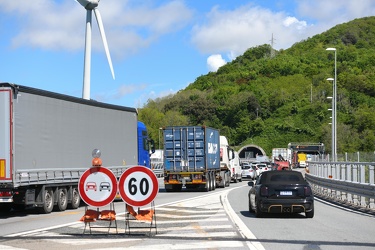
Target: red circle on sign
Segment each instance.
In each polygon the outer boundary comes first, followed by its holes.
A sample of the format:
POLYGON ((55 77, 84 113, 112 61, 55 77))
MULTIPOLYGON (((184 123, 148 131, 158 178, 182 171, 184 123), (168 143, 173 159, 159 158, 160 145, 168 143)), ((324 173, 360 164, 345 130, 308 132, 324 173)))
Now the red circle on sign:
POLYGON ((113 172, 106 168, 102 167, 94 167, 85 171, 79 180, 78 190, 81 197, 84 202, 91 206, 98 207, 106 206, 114 200, 116 196, 117 192, 117 180, 113 172), (108 177, 110 182, 101 182, 98 187, 97 183, 93 182, 86 182, 88 178, 92 175, 99 174, 97 173, 101 173, 105 176, 108 177), (89 191, 101 192, 103 188, 103 191, 108 191, 110 188, 110 193, 104 200, 90 198, 87 192, 89 191))
POLYGON ((134 166, 124 171, 120 178, 118 183, 119 187, 118 188, 120 195, 124 202, 132 206, 139 207, 144 206, 152 202, 155 198, 159 190, 158 184, 158 180, 154 172, 150 169, 146 167, 142 166, 134 166), (140 183, 143 181, 147 181, 147 185, 152 184, 152 190, 145 195, 144 195, 143 199, 136 199, 135 195, 129 194, 128 193, 129 190, 125 190, 125 184, 128 183, 132 178, 134 182, 135 181, 139 181, 140 183), (141 180, 137 180, 134 178, 140 175, 146 176, 141 180), (150 179, 152 183, 148 183, 148 179, 150 179))

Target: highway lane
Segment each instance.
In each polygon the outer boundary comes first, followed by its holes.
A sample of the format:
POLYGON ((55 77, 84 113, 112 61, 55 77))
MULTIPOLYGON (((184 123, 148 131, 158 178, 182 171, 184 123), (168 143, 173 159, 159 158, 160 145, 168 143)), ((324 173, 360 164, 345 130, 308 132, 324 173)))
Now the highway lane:
MULTIPOLYGON (((34 209, 21 212, 14 212, 7 216, 0 216, 0 236, 12 236, 10 237, 0 237, 0 248, 37 250, 42 249, 108 249, 108 244, 115 250, 124 248, 135 249, 145 248, 156 249, 274 249, 282 250, 287 249, 375 249, 375 238, 373 234, 375 230, 374 216, 358 213, 318 201, 316 203, 316 211, 314 219, 307 219, 302 215, 285 216, 285 215, 269 216, 265 218, 257 218, 252 214, 248 212, 247 195, 249 188, 246 181, 241 183, 232 183, 229 188, 219 189, 208 193, 196 192, 166 193, 161 190, 155 200, 158 222, 158 234, 154 237, 142 237, 124 236, 124 224, 123 217, 119 218, 119 235, 107 234, 82 235, 83 229, 83 223, 77 222, 84 212, 84 207, 74 210, 70 210, 43 215, 36 214, 34 209)), ((116 211, 119 216, 124 213, 124 202, 116 202, 116 211)))
POLYGON ((8 230, 0 230, 3 237, 0 237, 0 248, 23 250, 56 249, 108 249, 109 243, 112 249, 146 249, 213 249, 224 250, 231 249, 235 250, 248 249, 247 243, 229 218, 223 206, 223 198, 231 189, 242 187, 244 183, 237 183, 228 188, 220 189, 210 192, 190 192, 170 193, 160 192, 155 200, 157 217, 158 231, 157 235, 150 238, 147 234, 130 236, 124 234, 124 203, 120 202, 116 203, 116 212, 118 216, 118 227, 119 233, 115 234, 112 229, 111 234, 103 233, 103 230, 95 229, 93 235, 83 234, 83 222, 76 222, 83 214, 83 208, 76 210, 68 210, 64 212, 56 212, 46 215, 33 214, 32 210, 14 213, 0 219, 0 227, 8 230))
MULTIPOLYGON (((54 227, 65 224, 75 223, 81 218, 84 213, 85 207, 83 203, 78 209, 68 209, 62 212, 53 212, 49 214, 39 214, 35 208, 30 208, 20 211, 12 211, 8 213, 0 213, 0 228, 6 228, 6 230, 0 230, 0 236, 20 233, 45 228, 54 227)), ((155 201, 156 206, 164 205, 173 202, 207 194, 208 193, 194 192, 169 193, 165 193, 162 180, 160 177, 159 182, 160 189, 155 201)), ((117 214, 125 214, 125 206, 121 199, 119 199, 114 202, 115 208, 117 214)), ((218 188, 216 192, 221 191, 218 188)))
POLYGON ((306 219, 304 214, 292 215, 270 215, 263 218, 256 218, 254 214, 248 211, 248 200, 247 195, 249 188, 245 186, 238 189, 232 190, 228 196, 228 199, 234 211, 250 230, 265 249, 291 250, 296 249, 331 249, 335 250, 348 249, 375 249, 375 218, 374 216, 357 212, 333 205, 318 199, 315 202, 315 216, 311 219, 306 219))

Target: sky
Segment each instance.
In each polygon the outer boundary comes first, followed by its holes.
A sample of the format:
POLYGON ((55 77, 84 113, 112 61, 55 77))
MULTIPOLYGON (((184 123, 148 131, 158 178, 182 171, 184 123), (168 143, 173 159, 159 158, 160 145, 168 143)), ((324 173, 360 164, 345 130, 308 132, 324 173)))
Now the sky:
MULTIPOLYGON (((273 36, 273 47, 278 50, 290 48, 295 43, 321 33, 339 24, 375 14, 375 0, 256 0, 252 1, 234 0, 101 0, 97 8, 101 14, 114 70, 115 80, 112 76, 94 13, 92 25, 92 47, 90 91, 90 98, 102 102, 130 107, 141 108, 150 100, 155 100, 175 93, 185 88, 198 77, 217 70, 221 66, 233 60, 250 48, 271 43, 273 36)), ((7 82, 69 95, 82 98, 86 12, 85 8, 74 0, 0 0, 0 82, 7 82)))

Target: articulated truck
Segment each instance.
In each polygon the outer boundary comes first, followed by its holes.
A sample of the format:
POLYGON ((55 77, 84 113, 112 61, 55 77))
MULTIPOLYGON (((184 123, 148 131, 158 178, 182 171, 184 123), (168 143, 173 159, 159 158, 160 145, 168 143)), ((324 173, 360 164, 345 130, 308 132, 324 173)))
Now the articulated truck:
POLYGON ((128 167, 136 165, 144 165, 150 168, 150 154, 154 149, 153 143, 148 137, 146 128, 143 123, 138 121, 136 109, 87 100, 28 87, 6 83, 0 83, 0 209, 3 213, 12 209, 20 209, 29 206, 36 207, 43 213, 49 213, 53 210, 64 211, 67 207, 78 208, 80 204, 80 196, 78 190, 79 177, 91 166, 91 152, 95 149, 101 149, 103 166, 110 169, 118 179, 128 167))
POLYGON ((230 151, 220 148, 220 139, 219 130, 204 126, 171 126, 163 128, 164 146, 164 165, 165 169, 164 176, 164 183, 166 191, 181 191, 183 187, 193 190, 209 191, 213 190, 217 187, 225 187, 229 185, 231 179, 229 161, 231 158, 227 155, 230 151), (228 165, 221 163, 221 159, 228 159, 228 165))

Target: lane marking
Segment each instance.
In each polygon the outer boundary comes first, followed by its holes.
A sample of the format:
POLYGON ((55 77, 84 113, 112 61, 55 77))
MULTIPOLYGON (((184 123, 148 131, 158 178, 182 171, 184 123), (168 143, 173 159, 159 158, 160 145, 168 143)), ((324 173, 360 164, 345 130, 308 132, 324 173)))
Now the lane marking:
POLYGON ((246 241, 247 246, 252 250, 265 250, 265 249, 261 243, 259 242, 255 236, 250 230, 238 216, 232 208, 227 198, 227 196, 230 190, 226 192, 222 194, 224 195, 220 197, 222 197, 224 209, 226 210, 228 215, 235 225, 236 225, 239 232, 242 236, 244 238, 249 240, 250 241, 246 241))

